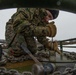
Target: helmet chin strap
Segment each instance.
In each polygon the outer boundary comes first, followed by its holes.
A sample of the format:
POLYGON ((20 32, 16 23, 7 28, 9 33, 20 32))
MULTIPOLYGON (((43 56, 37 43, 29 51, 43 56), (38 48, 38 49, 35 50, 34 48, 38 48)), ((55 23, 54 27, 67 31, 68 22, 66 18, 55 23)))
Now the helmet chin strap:
POLYGON ((49 20, 53 20, 53 16, 51 12, 48 10, 46 10, 47 14, 47 16, 51 19, 49 20))

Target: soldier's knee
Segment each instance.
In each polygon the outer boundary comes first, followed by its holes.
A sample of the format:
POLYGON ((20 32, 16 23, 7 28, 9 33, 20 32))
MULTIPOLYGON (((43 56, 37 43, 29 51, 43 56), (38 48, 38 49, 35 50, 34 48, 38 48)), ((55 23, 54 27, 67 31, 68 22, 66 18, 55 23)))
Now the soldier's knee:
POLYGON ((24 52, 21 48, 17 48, 11 47, 8 49, 8 54, 9 56, 13 56, 18 57, 24 54, 24 52))

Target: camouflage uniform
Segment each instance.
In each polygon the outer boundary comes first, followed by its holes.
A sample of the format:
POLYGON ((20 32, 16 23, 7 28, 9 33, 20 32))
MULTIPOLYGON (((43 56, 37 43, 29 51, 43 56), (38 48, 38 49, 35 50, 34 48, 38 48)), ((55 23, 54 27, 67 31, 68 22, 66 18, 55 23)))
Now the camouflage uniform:
MULTIPOLYGON (((43 19, 47 14, 45 9, 41 8, 18 8, 16 14, 15 12, 16 16, 13 16, 13 20, 12 24, 10 24, 9 23, 9 27, 12 25, 13 25, 13 27, 14 31, 11 31, 10 32, 11 35, 7 37, 11 38, 9 37, 12 36, 11 32, 13 32, 13 36, 15 31, 15 33, 20 33, 18 35, 18 39, 16 35, 15 42, 15 43, 12 44, 16 46, 18 47, 20 46, 17 46, 20 45, 25 39, 28 49, 33 53, 31 54, 35 54, 38 48, 37 49, 36 39, 35 41, 34 37, 37 37, 38 41, 45 46, 48 44, 48 39, 47 41, 46 36, 48 32, 47 30, 45 33, 46 28, 45 30, 45 26, 48 25, 46 23, 42 21, 43 19), (20 38, 19 40, 19 36, 21 36, 20 38), (17 43, 18 43, 18 45, 16 44, 17 43)), ((10 29, 7 30, 9 31, 10 29)), ((7 38, 6 39, 8 42, 7 38)), ((11 28, 12 30, 12 27, 11 28)))
MULTIPOLYGON (((11 45, 11 48, 10 46, 8 50, 10 51, 8 52, 10 55, 19 56, 24 53, 22 49, 21 51, 20 47, 19 49, 20 43, 21 42, 25 41, 24 40, 22 36, 16 36, 15 39, 11 45), (19 41, 20 40, 22 41, 19 41)), ((15 34, 13 28, 13 20, 15 16, 16 18, 17 13, 13 14, 14 15, 10 18, 12 19, 8 19, 10 20, 6 23, 6 26, 5 37, 7 45, 9 45, 9 43, 10 43, 12 39, 15 34)))
POLYGON ((0 60, 1 62, 2 54, 2 46, 0 44, 0 60))

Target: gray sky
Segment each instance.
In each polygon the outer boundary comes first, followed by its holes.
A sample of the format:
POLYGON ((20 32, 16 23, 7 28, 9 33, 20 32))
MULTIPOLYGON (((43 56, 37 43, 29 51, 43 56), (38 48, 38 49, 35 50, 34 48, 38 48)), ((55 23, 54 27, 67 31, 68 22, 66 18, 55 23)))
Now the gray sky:
POLYGON ((67 12, 65 12, 61 11, 58 17, 55 21, 57 26, 57 34, 55 38, 59 40, 64 39, 75 38, 76 36, 76 14, 71 13, 67 12))
MULTIPOLYGON (((66 39, 75 38, 76 36, 76 14, 63 11, 60 11, 58 18, 54 20, 57 27, 57 35, 53 38, 56 40, 62 40, 66 39)), ((5 29, 6 23, 10 18, 13 13, 16 12, 16 9, 7 9, 3 10, 0 10, 0 39, 5 39, 5 29)))

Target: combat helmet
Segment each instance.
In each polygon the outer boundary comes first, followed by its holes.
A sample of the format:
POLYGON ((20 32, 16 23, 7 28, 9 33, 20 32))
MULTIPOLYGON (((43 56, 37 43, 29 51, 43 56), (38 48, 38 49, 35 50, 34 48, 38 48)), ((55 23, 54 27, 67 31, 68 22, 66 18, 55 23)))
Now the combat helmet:
POLYGON ((59 10, 49 9, 50 8, 46 9, 50 12, 51 12, 51 13, 53 17, 53 19, 56 19, 57 18, 59 14, 59 10))

